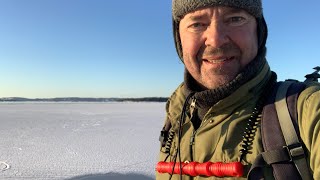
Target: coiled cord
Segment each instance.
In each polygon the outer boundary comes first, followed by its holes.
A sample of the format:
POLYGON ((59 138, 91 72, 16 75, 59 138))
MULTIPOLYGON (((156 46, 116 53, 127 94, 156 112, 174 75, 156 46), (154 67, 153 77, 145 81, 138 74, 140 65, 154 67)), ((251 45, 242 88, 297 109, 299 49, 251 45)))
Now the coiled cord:
POLYGON ((167 141, 165 147, 165 153, 170 153, 170 151, 172 144, 174 136, 175 133, 171 130, 169 132, 167 141))
POLYGON ((249 152, 252 147, 253 142, 258 126, 261 121, 262 116, 261 113, 265 103, 271 91, 276 83, 276 74, 272 73, 271 77, 266 86, 266 89, 262 92, 261 96, 251 114, 248 120, 247 125, 243 134, 243 138, 242 142, 240 146, 242 147, 239 151, 241 155, 240 156, 240 163, 249 152))

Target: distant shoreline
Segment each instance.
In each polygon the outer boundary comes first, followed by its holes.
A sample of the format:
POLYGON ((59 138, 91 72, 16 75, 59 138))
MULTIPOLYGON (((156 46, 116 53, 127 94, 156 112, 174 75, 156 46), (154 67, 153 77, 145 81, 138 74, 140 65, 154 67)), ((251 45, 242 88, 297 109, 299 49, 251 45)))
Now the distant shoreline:
POLYGON ((10 97, 8 98, 0 98, 0 102, 165 102, 169 99, 166 97, 152 97, 134 98, 89 98, 73 97, 53 98, 32 98, 14 97, 10 97))

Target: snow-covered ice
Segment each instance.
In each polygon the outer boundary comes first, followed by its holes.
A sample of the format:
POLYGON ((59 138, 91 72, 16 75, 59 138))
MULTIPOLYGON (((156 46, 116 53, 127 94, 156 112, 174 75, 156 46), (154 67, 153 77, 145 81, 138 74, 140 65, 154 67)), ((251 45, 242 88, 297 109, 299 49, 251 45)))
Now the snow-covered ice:
POLYGON ((0 103, 0 179, 27 179, 44 180, 48 179, 77 180, 100 180, 104 179, 125 180, 150 180, 154 179, 155 169, 159 147, 158 137, 162 126, 165 114, 165 103, 110 103, 43 103, 0 103))

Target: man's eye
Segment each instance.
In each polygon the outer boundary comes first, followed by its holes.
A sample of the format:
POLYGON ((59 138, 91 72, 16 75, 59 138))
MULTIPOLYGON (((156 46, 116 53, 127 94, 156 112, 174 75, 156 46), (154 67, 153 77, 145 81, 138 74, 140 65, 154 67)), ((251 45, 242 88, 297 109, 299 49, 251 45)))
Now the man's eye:
POLYGON ((207 27, 207 25, 203 23, 194 23, 192 24, 188 27, 189 31, 194 32, 199 32, 204 31, 207 27))
POLYGON ((230 17, 227 21, 230 25, 234 26, 238 26, 244 24, 246 22, 246 18, 239 16, 233 16, 235 17, 230 17))
POLYGON ((241 17, 231 17, 230 21, 231 19, 231 22, 239 22, 245 20, 245 18, 241 17))
POLYGON ((191 25, 191 27, 196 28, 200 28, 206 26, 202 23, 195 23, 191 25))

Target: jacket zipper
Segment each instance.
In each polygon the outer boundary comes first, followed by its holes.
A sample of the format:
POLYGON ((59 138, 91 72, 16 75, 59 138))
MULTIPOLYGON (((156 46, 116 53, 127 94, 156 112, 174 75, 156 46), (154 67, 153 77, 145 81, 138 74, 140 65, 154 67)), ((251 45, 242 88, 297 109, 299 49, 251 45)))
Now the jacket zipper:
MULTIPOLYGON (((194 150, 194 146, 195 136, 197 131, 195 130, 192 134, 190 138, 190 160, 192 163, 194 154, 193 152, 194 150)), ((196 100, 197 99, 193 98, 191 103, 190 106, 190 110, 191 118, 195 117, 194 116, 196 105, 196 100)))
POLYGON ((193 159, 193 155, 194 147, 194 143, 195 135, 197 131, 194 131, 191 137, 190 138, 190 160, 192 163, 193 159))

